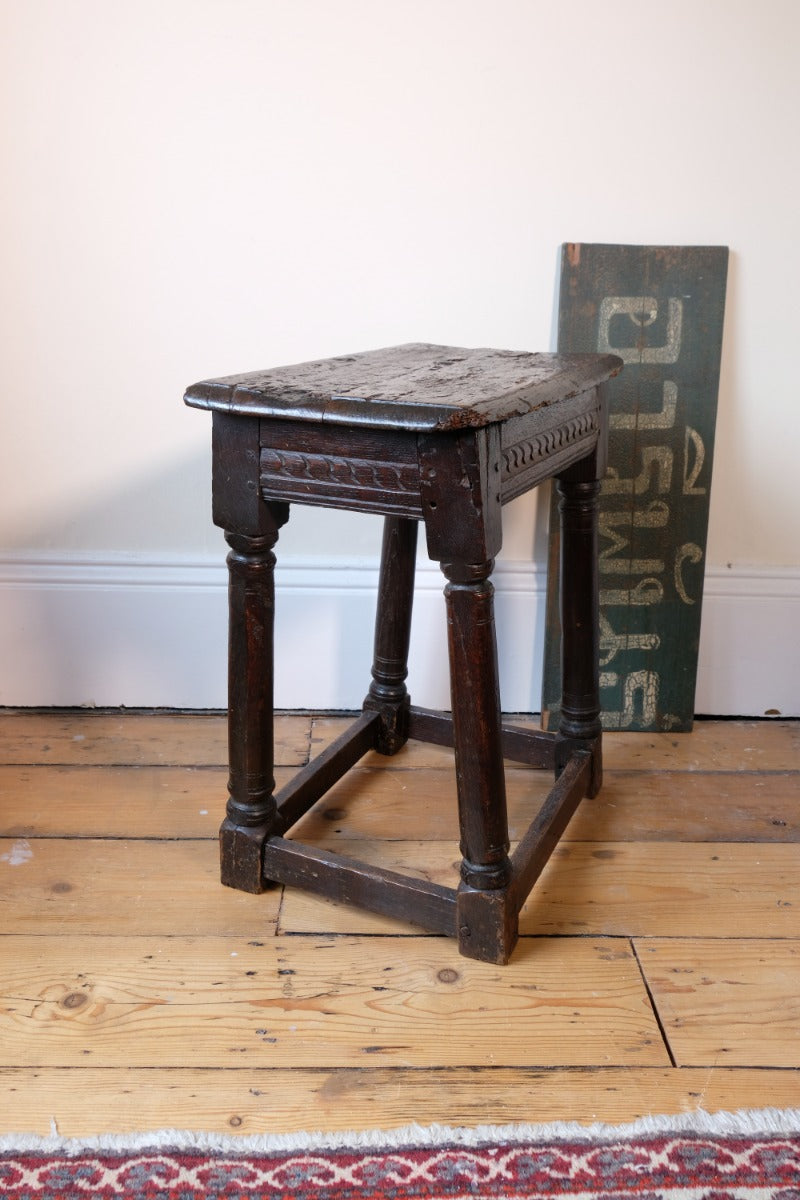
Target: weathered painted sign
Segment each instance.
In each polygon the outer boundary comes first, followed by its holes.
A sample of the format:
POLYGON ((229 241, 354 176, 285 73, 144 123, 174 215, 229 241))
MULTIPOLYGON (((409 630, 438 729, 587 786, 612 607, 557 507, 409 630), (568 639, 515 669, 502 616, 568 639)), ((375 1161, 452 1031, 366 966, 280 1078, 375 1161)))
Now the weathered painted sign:
MULTIPOLYGON (((568 244, 562 250, 558 347, 560 352, 607 351, 623 357, 625 369, 609 385, 610 416, 609 469, 601 490, 599 528, 600 580, 600 681, 604 728, 634 730, 688 730, 692 728, 728 255, 726 247, 656 247, 568 244)), ((542 710, 544 723, 552 728, 557 721, 560 687, 558 598, 557 593, 558 531, 557 498, 551 505, 547 619, 542 710)))

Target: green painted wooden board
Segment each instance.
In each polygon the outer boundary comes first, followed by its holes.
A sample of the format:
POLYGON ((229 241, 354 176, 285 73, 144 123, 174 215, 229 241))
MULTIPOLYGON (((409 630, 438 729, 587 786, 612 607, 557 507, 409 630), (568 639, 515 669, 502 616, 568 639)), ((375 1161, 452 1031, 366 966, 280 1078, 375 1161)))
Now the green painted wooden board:
MULTIPOLYGON (((626 366, 609 385, 610 419, 609 466, 600 497, 600 678, 604 728, 649 731, 690 730, 693 718, 728 255, 726 247, 646 247, 572 243, 562 247, 558 348, 560 352, 600 351, 619 354, 626 366)), ((542 711, 545 726, 557 726, 560 691, 560 634, 557 587, 558 537, 557 497, 551 502, 545 654, 542 711)))

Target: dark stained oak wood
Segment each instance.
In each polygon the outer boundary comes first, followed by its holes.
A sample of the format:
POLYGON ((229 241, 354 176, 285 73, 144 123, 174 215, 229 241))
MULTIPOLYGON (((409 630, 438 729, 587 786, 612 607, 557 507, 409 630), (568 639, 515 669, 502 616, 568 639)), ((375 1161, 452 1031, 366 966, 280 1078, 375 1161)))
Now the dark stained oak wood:
POLYGON ((512 885, 520 908, 537 880, 581 800, 587 793, 591 771, 591 756, 585 752, 578 752, 571 757, 539 812, 512 856, 512 885))
POLYGON ((562 698, 556 757, 557 769, 566 765, 572 753, 591 744, 592 766, 589 795, 594 796, 600 791, 602 773, 598 651, 597 499, 600 486, 598 479, 582 481, 563 476, 559 480, 561 532, 561 628, 569 632, 561 640, 562 674, 562 698))
POLYGON ((449 581, 445 589, 447 606, 456 775, 458 787, 462 861, 461 876, 465 884, 491 890, 506 886, 510 877, 510 868, 497 661, 493 609, 493 588, 488 578, 492 563, 477 564, 469 575, 465 565, 448 563, 443 566, 449 581))
POLYGON ((186 390, 186 402, 192 406, 241 415, 389 429, 394 432, 479 428, 548 407, 585 394, 617 372, 622 362, 617 356, 592 354, 556 355, 489 349, 473 349, 425 344, 410 344, 201 382, 186 390))
POLYGON ((410 642, 418 526, 415 520, 388 517, 385 522, 379 582, 371 684, 364 705, 364 710, 377 712, 381 719, 381 731, 375 747, 383 754, 394 755, 407 741, 410 700, 405 683, 410 642))
POLYGON ((557 355, 414 344, 198 383, 185 393, 189 406, 212 410, 214 425, 213 512, 230 545, 229 749, 230 798, 220 837, 223 882, 256 892, 276 880, 456 937, 462 954, 488 962, 506 964, 518 938, 519 911, 583 794, 596 795, 602 779, 597 658, 597 498, 607 450, 604 384, 622 365, 613 355, 557 355), (275 797, 272 723, 274 548, 291 502, 385 515, 371 682, 360 718, 275 797), (366 753, 396 754, 410 736, 454 747, 461 851, 460 884, 451 889, 360 863, 282 836, 366 753), (491 572, 502 543, 502 505, 553 476, 562 494, 562 605, 563 689, 559 732, 539 733, 501 723, 491 572), (406 685, 418 522, 424 523, 427 551, 446 577, 452 717, 412 707, 406 685), (511 861, 503 758, 555 770, 555 785, 511 861))
POLYGON ((220 832, 223 883, 248 891, 261 891, 260 849, 274 821, 276 809, 274 797, 273 682, 272 644, 274 616, 274 537, 255 538, 229 532, 225 535, 232 548, 227 560, 229 571, 229 711, 239 714, 237 721, 229 721, 229 766, 227 815, 220 832))
POLYGON ((343 426, 328 422, 315 424, 293 420, 269 420, 268 439, 260 448, 258 482, 264 498, 345 508, 353 508, 353 496, 357 496, 361 510, 417 518, 423 515, 420 491, 420 468, 416 433, 398 431, 388 440, 384 430, 352 426, 343 426))
POLYGON ((277 812, 272 826, 276 833, 290 828, 375 745, 375 727, 380 721, 380 713, 364 711, 353 725, 297 774, 275 797, 277 812))
MULTIPOLYGON (((504 759, 538 768, 553 767, 555 762, 555 742, 552 735, 516 726, 503 724, 501 728, 502 751, 504 759)), ((409 713, 409 738, 453 748, 455 736, 452 717, 440 712, 411 705, 409 713)))
POLYGON ((264 872, 269 881, 277 881, 320 893, 330 899, 351 904, 391 917, 402 917, 431 931, 449 936, 455 936, 456 910, 456 892, 452 889, 364 863, 317 847, 312 847, 274 836, 266 844, 264 850, 264 872))

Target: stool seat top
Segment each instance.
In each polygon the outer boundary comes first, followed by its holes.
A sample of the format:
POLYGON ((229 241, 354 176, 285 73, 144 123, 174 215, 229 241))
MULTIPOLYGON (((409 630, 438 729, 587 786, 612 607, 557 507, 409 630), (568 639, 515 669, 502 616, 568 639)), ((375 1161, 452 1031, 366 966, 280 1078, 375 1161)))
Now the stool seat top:
POLYGON ((184 399, 189 406, 249 416, 409 430, 420 432, 478 428, 534 411, 587 392, 619 372, 623 360, 613 355, 588 354, 562 355, 479 348, 473 349, 418 343, 414 343, 199 382, 187 389, 184 399))

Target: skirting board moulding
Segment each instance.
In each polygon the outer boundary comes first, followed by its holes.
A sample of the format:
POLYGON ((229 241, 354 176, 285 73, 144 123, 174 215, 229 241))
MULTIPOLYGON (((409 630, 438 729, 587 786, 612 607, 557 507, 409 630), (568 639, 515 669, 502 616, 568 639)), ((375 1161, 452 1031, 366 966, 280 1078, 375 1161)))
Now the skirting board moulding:
MULTIPOLYGON (((220 708, 226 705, 227 583, 224 555, 199 559, 128 555, 28 554, 0 558, 0 706, 96 706, 220 708)), ((800 621, 800 567, 710 567, 706 569, 696 707, 698 714, 800 717, 800 646, 795 635, 800 621)), ((358 709, 368 683, 377 563, 284 559, 278 564, 276 605, 277 707, 288 709, 358 709)), ((503 706, 509 712, 538 712, 540 700, 546 572, 538 563, 500 560, 494 572, 503 706)), ((449 706, 442 579, 437 566, 424 560, 418 565, 409 683, 415 703, 433 707, 449 706)))

